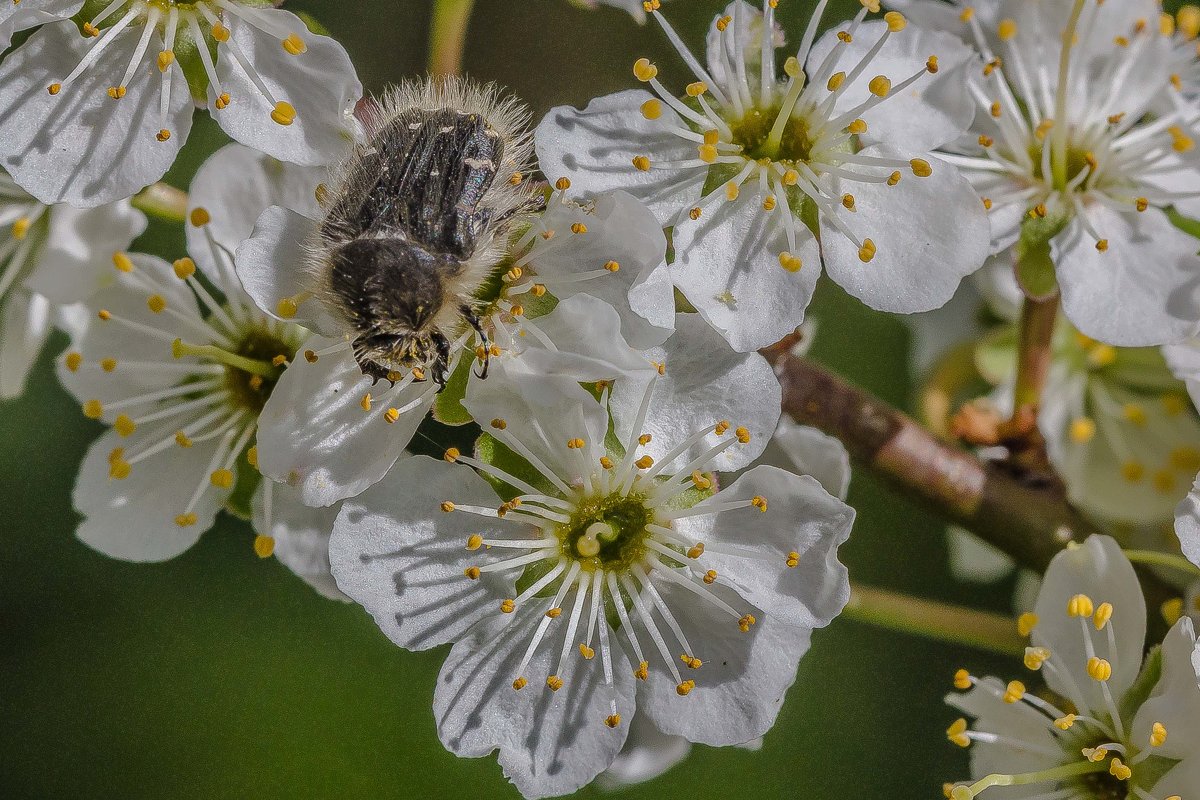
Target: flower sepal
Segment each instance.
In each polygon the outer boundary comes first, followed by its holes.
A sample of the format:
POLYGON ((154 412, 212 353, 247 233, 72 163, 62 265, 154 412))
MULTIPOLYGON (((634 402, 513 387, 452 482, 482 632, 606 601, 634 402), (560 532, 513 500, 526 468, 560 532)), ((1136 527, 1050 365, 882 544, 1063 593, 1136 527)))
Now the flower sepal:
POLYGON ((1015 251, 1015 273, 1021 289, 1029 299, 1037 301, 1047 300, 1057 294, 1059 290, 1051 248, 1051 240, 1065 229, 1070 219, 1065 213, 1046 212, 1042 209, 1037 209, 1022 221, 1020 236, 1015 251))

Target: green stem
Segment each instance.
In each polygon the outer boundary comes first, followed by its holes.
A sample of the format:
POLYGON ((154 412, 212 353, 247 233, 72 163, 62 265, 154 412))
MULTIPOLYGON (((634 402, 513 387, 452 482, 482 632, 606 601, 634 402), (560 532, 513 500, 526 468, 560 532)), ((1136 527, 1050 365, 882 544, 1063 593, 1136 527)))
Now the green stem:
POLYGON ((1043 300, 1025 299, 1020 322, 1020 338, 1014 396, 1014 415, 1027 407, 1036 412, 1040 404, 1046 381, 1053 358, 1053 340, 1059 302, 1057 294, 1052 298, 1043 300))
POLYGON ((147 187, 131 198, 131 204, 136 208, 151 216, 173 223, 182 223, 185 219, 187 214, 188 196, 186 192, 163 182, 158 182, 147 187))
POLYGON ((967 608, 948 605, 876 588, 852 585, 850 602, 842 614, 847 618, 884 628, 920 636, 943 642, 971 647, 1008 656, 1021 656, 1024 652, 1025 642, 1018 634, 1012 620, 1002 616, 967 608))
POLYGON ((1029 785, 1056 782, 1068 778, 1106 771, 1110 768, 1107 761, 1095 762, 1085 760, 1036 772, 1009 775, 1003 774, 993 774, 986 776, 968 787, 958 787, 949 795, 954 800, 973 798, 990 787, 1029 785), (965 792, 960 790, 966 788, 965 792))
POLYGON ((1141 550, 1123 550, 1124 554, 1131 562, 1174 569, 1195 576, 1200 575, 1200 568, 1184 557, 1176 554, 1155 551, 1141 550))
POLYGON ((430 32, 429 72, 435 76, 448 76, 460 74, 462 67, 462 60, 468 24, 475 0, 435 0, 430 32))

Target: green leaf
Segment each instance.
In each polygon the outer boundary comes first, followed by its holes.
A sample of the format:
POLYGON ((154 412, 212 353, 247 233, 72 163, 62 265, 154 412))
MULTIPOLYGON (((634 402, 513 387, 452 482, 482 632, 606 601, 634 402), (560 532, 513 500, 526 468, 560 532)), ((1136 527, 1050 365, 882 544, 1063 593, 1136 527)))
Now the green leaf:
POLYGON ((225 509, 231 514, 243 520, 249 520, 252 516, 252 508, 251 501, 254 494, 262 480, 261 473, 255 468, 250 465, 243 454, 237 460, 235 464, 235 485, 225 504, 225 509))
POLYGON ((434 418, 445 425, 456 426, 467 424, 474 420, 462 403, 475 359, 464 355, 459 361, 446 384, 436 398, 432 409, 434 418))
POLYGON ((1162 669, 1162 650, 1160 645, 1151 648, 1144 661, 1142 669, 1133 684, 1122 699, 1121 703, 1120 712, 1123 719, 1131 719, 1135 716, 1136 712, 1147 700, 1157 685, 1161 677, 1162 669))
POLYGON ((1021 226, 1021 233, 1016 252, 1016 275, 1019 283, 1027 296, 1035 300, 1044 300, 1053 296, 1058 290, 1055 266, 1051 257, 1050 240, 1064 229, 1068 221, 1067 214, 1045 217, 1027 216, 1021 226))
MULTIPOLYGON (((521 456, 487 432, 482 432, 475 445, 475 457, 484 463, 493 465, 514 477, 522 480, 544 493, 550 495, 557 495, 558 491, 540 472, 521 456)), ((507 501, 525 492, 503 480, 481 471, 480 473, 494 488, 499 496, 507 501)))

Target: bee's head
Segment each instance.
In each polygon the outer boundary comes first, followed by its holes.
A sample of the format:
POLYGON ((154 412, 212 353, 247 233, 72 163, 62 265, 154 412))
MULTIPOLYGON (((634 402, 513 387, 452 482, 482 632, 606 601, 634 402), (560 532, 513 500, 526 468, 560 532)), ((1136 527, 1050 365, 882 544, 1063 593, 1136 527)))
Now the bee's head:
POLYGON ((430 333, 413 332, 394 334, 379 334, 360 336, 353 341, 353 349, 356 360, 361 370, 376 381, 386 379, 394 382, 399 379, 402 371, 415 368, 426 372, 426 377, 443 386, 448 378, 448 365, 450 353, 449 341, 437 331, 430 333))

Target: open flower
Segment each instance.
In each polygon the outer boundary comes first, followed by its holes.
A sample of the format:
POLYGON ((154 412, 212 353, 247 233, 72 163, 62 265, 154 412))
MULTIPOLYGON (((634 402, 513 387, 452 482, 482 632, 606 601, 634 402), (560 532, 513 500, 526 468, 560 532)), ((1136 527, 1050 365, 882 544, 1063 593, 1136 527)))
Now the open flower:
POLYGON ((1166 213, 1170 205, 1193 217, 1200 211, 1200 153, 1194 145, 1198 109, 1180 92, 1181 52, 1167 35, 1175 26, 1160 23, 1157 2, 1104 3, 1059 1, 1038 3, 998 2, 989 27, 964 3, 960 15, 965 34, 983 55, 984 67, 971 72, 971 93, 978 110, 970 133, 940 152, 972 181, 991 213, 993 250, 1015 265, 1023 286, 1031 296, 1049 296, 1060 286, 1065 312, 1077 328, 1097 340, 1125 346, 1146 346, 1177 340, 1194 331, 1200 318, 1200 298, 1194 289, 1196 240, 1174 226, 1166 213))
POLYGON ((126 248, 145 229, 146 219, 125 200, 86 211, 63 205, 46 206, 17 186, 7 174, 0 170, 0 400, 16 397, 23 391, 26 379, 54 324, 54 305, 78 302, 97 287, 104 270, 100 269, 114 251, 126 248))
POLYGON ((1191 620, 1185 617, 1170 630, 1162 646, 1143 661, 1147 612, 1136 574, 1113 538, 1095 536, 1053 558, 1033 611, 1022 616, 1019 625, 1033 636, 1024 664, 1045 678, 1046 691, 1034 691, 1018 680, 1005 683, 995 678, 978 678, 961 669, 955 677, 956 688, 969 691, 949 696, 946 701, 975 719, 973 726, 961 718, 946 731, 954 744, 971 748, 972 781, 946 787, 951 800, 990 796, 992 787, 1021 787, 994 792, 999 797, 1108 798, 1138 800, 1168 800, 1195 796, 1200 790, 1200 765, 1195 745, 1200 732, 1200 687, 1195 664, 1196 640, 1191 620))
MULTIPOLYGON (((662 344, 675 326, 673 289, 662 268, 667 241, 651 215, 631 196, 616 192, 585 204, 567 201, 556 188, 545 209, 500 249, 491 279, 477 299, 478 332, 464 321, 449 349, 450 377, 445 398, 437 381, 426 379, 432 364, 395 372, 383 380, 362 370, 351 343, 358 332, 337 308, 322 302, 322 278, 308 246, 317 235, 320 210, 303 181, 233 180, 229 186, 255 185, 240 203, 247 209, 265 195, 280 191, 259 218, 253 234, 237 251, 238 274, 263 311, 300 324, 316 334, 302 348, 306 358, 283 377, 276 395, 264 411, 260 441, 264 473, 300 489, 305 502, 323 506, 356 494, 377 481, 397 459, 436 400, 443 420, 457 424, 468 421, 457 402, 467 385, 482 379, 485 363, 493 381, 509 373, 497 368, 505 360, 529 358, 529 369, 591 381, 610 380, 627 371, 654 372, 654 366, 637 351, 662 344)), ((221 169, 242 168, 258 173, 241 159, 221 169)))
POLYGON ((506 774, 526 797, 560 795, 581 788, 614 761, 635 713, 646 714, 660 731, 715 746, 747 743, 771 728, 813 629, 829 623, 848 599, 848 584, 836 550, 849 534, 854 512, 810 479, 772 467, 757 467, 718 491, 712 458, 751 439, 746 430, 716 418, 660 458, 649 457, 639 422, 652 404, 648 390, 629 435, 612 448, 608 409, 571 380, 477 384, 465 400, 476 419, 491 420, 474 456, 448 451, 449 464, 418 456, 398 464, 381 483, 343 506, 330 543, 332 567, 341 589, 366 607, 389 637, 402 647, 419 650, 454 642, 434 694, 434 711, 443 744, 457 754, 477 758, 497 749, 506 774), (695 458, 682 454, 714 434, 720 441, 695 458))
POLYGON ((257 0, 200 0, 185 3, 174 0, 111 0, 80 28, 69 18, 81 4, 25 1, 20 4, 41 7, 39 22, 50 16, 62 20, 45 25, 0 63, 0 162, 20 185, 43 202, 93 206, 126 197, 163 176, 189 135, 194 105, 209 105, 215 119, 230 136, 277 158, 303 164, 330 164, 343 156, 355 129, 351 111, 363 92, 345 50, 331 38, 310 32, 300 17, 257 0))
POLYGON ((544 173, 570 178, 577 190, 592 194, 619 187, 645 200, 664 225, 675 225, 672 279, 698 311, 739 350, 755 350, 781 339, 801 323, 822 264, 837 282, 875 309, 908 313, 939 307, 950 298, 962 277, 981 266, 988 250, 985 211, 957 170, 927 152, 956 138, 969 125, 972 111, 962 70, 973 55, 953 36, 907 28, 904 17, 894 11, 881 21, 864 22, 869 2, 853 21, 815 41, 824 2, 813 16, 798 51, 777 70, 774 2, 764 2, 762 12, 739 0, 717 18, 708 38, 707 67, 690 53, 653 2, 647 4, 696 78, 679 99, 657 80, 657 68, 647 59, 638 60, 633 73, 653 91, 627 91, 593 100, 584 111, 558 107, 537 127, 536 147, 544 173))

